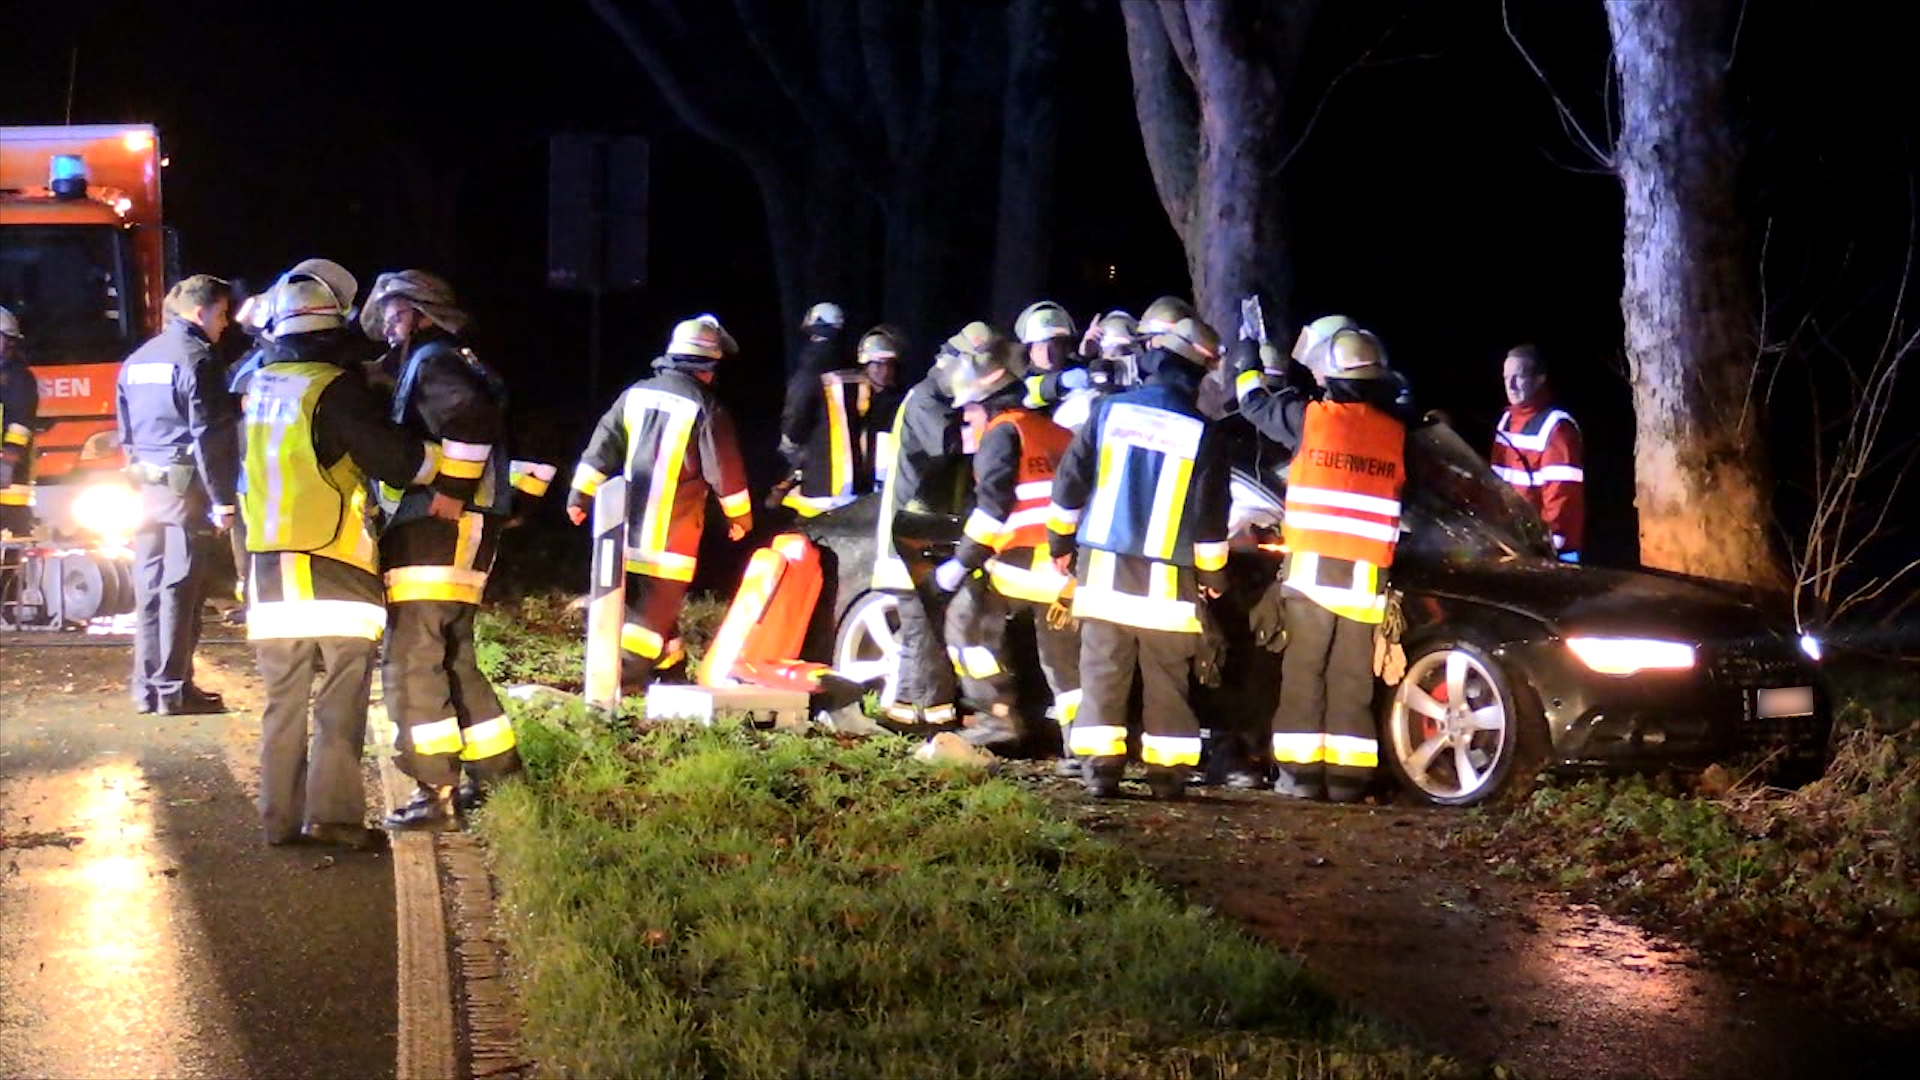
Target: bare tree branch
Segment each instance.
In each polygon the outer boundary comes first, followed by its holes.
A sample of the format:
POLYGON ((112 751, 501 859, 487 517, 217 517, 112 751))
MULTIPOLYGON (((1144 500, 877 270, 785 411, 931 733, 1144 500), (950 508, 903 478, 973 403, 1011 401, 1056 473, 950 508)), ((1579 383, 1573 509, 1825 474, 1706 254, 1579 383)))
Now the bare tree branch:
MULTIPOLYGON (((860 183, 870 190, 874 189, 871 173, 861 168, 862 158, 857 150, 858 138, 841 119, 845 114, 844 109, 831 102, 813 74, 792 61, 793 49, 780 47, 778 38, 785 36, 774 21, 778 17, 765 0, 734 0, 733 7, 746 37, 777 86, 794 105, 794 109, 822 149, 833 157, 860 183)), ((781 4, 778 8, 785 13, 793 10, 791 4, 781 4)))
POLYGON ((1183 239, 1190 218, 1198 165, 1198 108, 1191 82, 1186 78, 1174 56, 1157 0, 1124 0, 1121 6, 1128 42, 1129 59, 1137 115, 1151 173, 1168 219, 1183 239))
POLYGON ((1559 116, 1564 130, 1597 163, 1614 172, 1612 142, 1607 143, 1605 149, 1588 134, 1570 109, 1556 92, 1544 72, 1519 40, 1511 25, 1506 0, 1501 0, 1502 25, 1507 37, 1545 88, 1559 116))
MULTIPOLYGON (((1270 175, 1283 173, 1310 139, 1324 110, 1340 83, 1353 73, 1365 67, 1386 66, 1370 60, 1418 8, 1417 4, 1409 8, 1381 33, 1379 37, 1326 84, 1301 130, 1273 170, 1270 175)), ((1296 25, 1293 32, 1304 34, 1308 28, 1303 25, 1296 25)))
POLYGON ((612 0, 586 0, 589 7, 647 72, 675 112, 696 134, 749 160, 767 152, 746 135, 734 118, 722 118, 710 105, 714 97, 693 86, 654 44, 652 37, 641 32, 612 0))
POLYGON ((1196 86, 1200 85, 1201 77, 1188 12, 1184 0, 1159 0, 1160 13, 1173 54, 1180 64, 1190 82, 1196 86))

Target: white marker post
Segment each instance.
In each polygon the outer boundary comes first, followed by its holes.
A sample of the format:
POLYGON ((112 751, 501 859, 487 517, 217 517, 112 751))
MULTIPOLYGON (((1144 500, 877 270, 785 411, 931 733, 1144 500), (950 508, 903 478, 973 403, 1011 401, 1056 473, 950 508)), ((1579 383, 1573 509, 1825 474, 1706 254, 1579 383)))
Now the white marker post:
POLYGON ((593 542, 585 651, 584 696, 587 703, 611 716, 617 714, 620 703, 621 633, 624 617, 624 558, 627 517, 627 482, 624 476, 611 476, 600 484, 593 498, 591 523, 593 542))

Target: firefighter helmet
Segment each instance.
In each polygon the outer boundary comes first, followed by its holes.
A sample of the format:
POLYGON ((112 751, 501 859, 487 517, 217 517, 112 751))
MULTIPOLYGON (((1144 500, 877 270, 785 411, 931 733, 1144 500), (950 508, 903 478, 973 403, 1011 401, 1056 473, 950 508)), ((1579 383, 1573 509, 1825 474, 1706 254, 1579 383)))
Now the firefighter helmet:
POLYGON ((1136 345, 1136 337, 1139 327, 1138 321, 1129 313, 1123 310, 1114 310, 1101 317, 1097 325, 1100 331, 1098 344, 1103 354, 1134 349, 1136 345))
POLYGON ((303 260, 287 271, 287 275, 306 274, 317 277, 329 286, 340 300, 343 309, 351 309, 358 293, 358 283, 356 277, 342 266, 330 259, 316 257, 303 260))
POLYGON ((881 324, 871 329, 860 339, 856 351, 857 362, 863 365, 871 363, 896 362, 905 350, 904 336, 898 329, 888 324, 881 324))
POLYGON ((1388 371, 1387 357, 1383 346, 1375 335, 1363 329, 1351 328, 1338 331, 1328 340, 1325 352, 1325 375, 1331 379, 1366 380, 1384 378, 1388 371))
POLYGON ((1212 369, 1219 361, 1219 338, 1217 332, 1204 321, 1191 317, 1179 319, 1172 327, 1150 338, 1150 348, 1165 349, 1205 369, 1212 369))
POLYGON ((1162 296, 1148 305, 1137 324, 1137 332, 1143 336, 1166 332, 1182 319, 1197 318, 1197 313, 1190 303, 1177 297, 1162 296))
MULTIPOLYGON (((1291 354, 1293 358, 1311 371, 1324 377, 1357 378, 1375 377, 1368 375, 1341 375, 1332 370, 1329 361, 1330 344, 1338 338, 1342 338, 1351 333, 1364 333, 1353 319, 1342 315, 1327 315, 1314 320, 1302 329, 1295 342, 1291 354)), ((1366 366, 1354 349, 1347 349, 1346 359, 1357 371, 1366 366)), ((1373 342, 1378 353, 1378 343, 1376 338, 1373 342)))
POLYGON ((1023 344, 1030 345, 1045 342, 1058 338, 1071 337, 1077 332, 1072 318, 1066 310, 1055 302, 1043 300, 1030 305, 1019 314, 1013 325, 1014 336, 1023 344))
POLYGON ((270 292, 250 295, 242 301, 233 317, 233 323, 249 336, 257 336, 264 332, 267 324, 270 292))
POLYGON ((667 355, 705 358, 717 360, 737 352, 737 342, 721 325, 717 317, 709 313, 704 313, 675 325, 666 351, 667 355))
POLYGON ((845 319, 844 312, 838 304, 830 302, 821 302, 813 305, 808 311, 802 321, 802 329, 820 326, 829 326, 835 329, 844 327, 845 319))
POLYGON ((11 311, 0 305, 0 335, 16 339, 23 339, 24 336, 17 318, 11 311))
POLYGON ((385 338, 383 308, 388 300, 403 300, 449 333, 458 334, 469 320, 467 314, 458 307, 452 287, 445 279, 426 271, 412 269, 381 274, 377 277, 360 312, 359 323, 364 333, 375 341, 385 338))
POLYGON ((982 323, 971 323, 955 339, 964 338, 966 343, 955 347, 955 357, 950 373, 951 396, 956 407, 981 402, 998 391, 1015 384, 1021 373, 1013 359, 1013 345, 1008 339, 992 331, 982 323))
POLYGON ((346 324, 348 306, 325 280, 313 274, 289 272, 278 280, 267 295, 264 330, 272 336, 317 332, 339 328, 346 324))

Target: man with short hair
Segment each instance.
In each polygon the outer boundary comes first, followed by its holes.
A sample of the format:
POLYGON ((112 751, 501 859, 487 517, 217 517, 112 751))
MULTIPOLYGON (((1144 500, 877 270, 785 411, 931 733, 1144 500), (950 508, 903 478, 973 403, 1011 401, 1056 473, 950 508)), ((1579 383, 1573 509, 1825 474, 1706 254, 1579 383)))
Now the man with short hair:
POLYGON ((34 531, 32 475, 33 441, 38 424, 38 392, 36 380, 21 351, 24 337, 16 315, 0 306, 0 533, 24 537, 34 531))
POLYGON ((1511 485, 1538 512, 1548 526, 1557 555, 1564 562, 1579 563, 1584 540, 1584 489, 1583 444, 1580 428, 1570 415, 1554 403, 1544 364, 1535 346, 1523 344, 1509 350, 1503 362, 1502 376, 1508 404, 1497 422, 1489 460, 1495 472, 1511 485))
POLYGON ((237 419, 214 348, 230 323, 231 293, 227 281, 201 273, 178 282, 165 298, 167 321, 161 332, 132 353, 120 368, 116 386, 116 411, 129 474, 139 488, 144 513, 133 537, 136 628, 131 692, 138 712, 167 715, 224 712, 222 699, 193 685, 193 654, 200 636, 200 616, 207 563, 198 550, 207 527, 225 532, 235 516, 237 474, 237 419))

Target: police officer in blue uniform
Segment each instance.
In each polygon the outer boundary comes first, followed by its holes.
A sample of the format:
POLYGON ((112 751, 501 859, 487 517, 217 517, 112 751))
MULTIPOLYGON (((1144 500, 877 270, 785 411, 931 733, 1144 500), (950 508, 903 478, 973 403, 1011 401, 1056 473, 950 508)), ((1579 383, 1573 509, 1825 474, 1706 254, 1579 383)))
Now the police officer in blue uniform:
POLYGON ((206 561, 197 550, 207 528, 226 530, 235 513, 237 419, 214 348, 230 322, 231 293, 226 281, 204 274, 183 279, 168 293, 166 327, 127 358, 119 374, 116 391, 119 432, 129 460, 128 470, 142 497, 143 521, 133 534, 136 631, 131 691, 139 712, 172 715, 225 711, 222 700, 192 683, 193 653, 198 643, 206 561))

